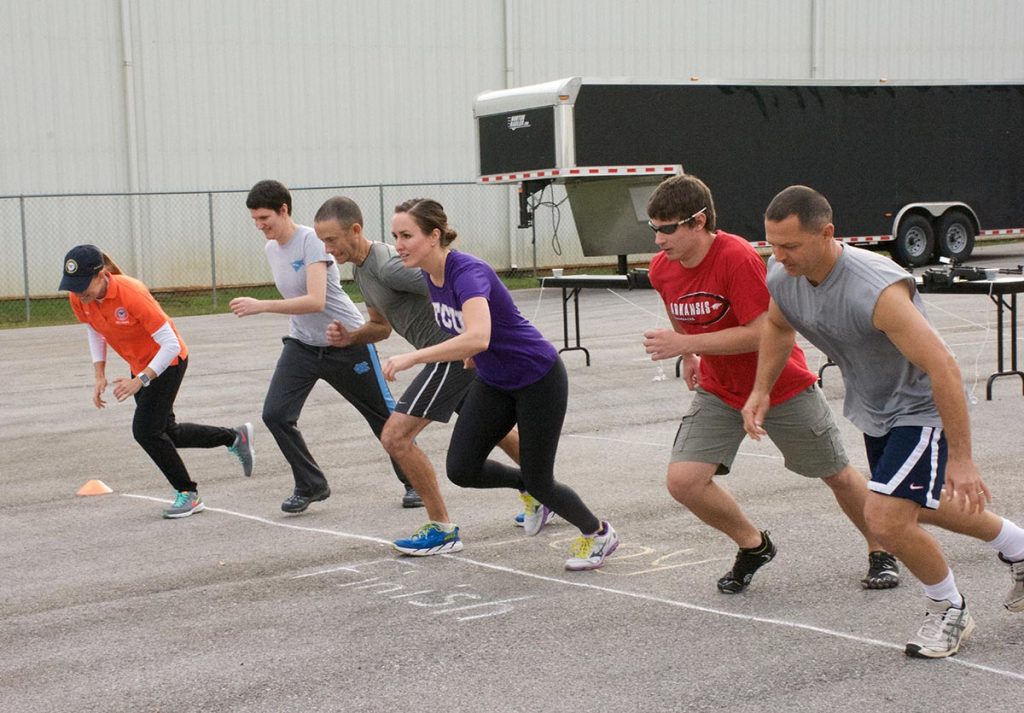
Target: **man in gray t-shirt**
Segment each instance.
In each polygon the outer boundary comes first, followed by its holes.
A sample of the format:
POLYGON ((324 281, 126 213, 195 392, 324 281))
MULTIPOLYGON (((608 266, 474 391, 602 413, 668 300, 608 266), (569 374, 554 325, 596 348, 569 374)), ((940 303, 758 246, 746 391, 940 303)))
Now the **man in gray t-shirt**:
MULTIPOLYGON (((334 346, 369 345, 387 338, 393 329, 416 349, 432 346, 451 338, 436 323, 422 271, 405 267, 392 246, 368 240, 363 232, 363 215, 354 200, 339 196, 326 201, 315 216, 314 228, 327 250, 339 264, 351 263, 354 277, 363 295, 369 319, 364 325, 354 328, 338 319, 327 329, 327 340, 334 346)), ((388 452, 399 464, 423 500, 430 521, 409 538, 397 540, 394 545, 398 551, 412 555, 429 555, 462 550, 458 527, 452 524, 438 486, 435 472, 428 458, 415 442, 415 438, 431 421, 447 422, 460 405, 475 376, 475 370, 458 361, 425 365, 397 402, 394 412, 385 424, 381 440, 388 452)), ((518 464, 518 431, 514 429, 498 444, 518 464)))
POLYGON ((768 268, 768 285, 772 298, 759 349, 757 380, 743 411, 745 429, 754 440, 764 435, 762 424, 769 405, 769 392, 799 332, 840 365, 846 390, 845 415, 863 431, 871 475, 864 516, 870 530, 923 584, 926 597, 924 624, 906 646, 907 655, 934 659, 954 655, 975 625, 936 539, 920 525, 930 524, 987 542, 1010 569, 1012 585, 1003 605, 1011 611, 1024 612, 1024 528, 985 509, 992 497, 972 458, 970 425, 961 375, 954 356, 927 319, 913 279, 885 258, 835 241, 831 207, 822 195, 805 186, 791 186, 774 197, 765 214, 766 237, 774 252, 768 268))
MULTIPOLYGON (((265 250, 281 300, 269 300, 237 296, 229 305, 238 317, 267 312, 290 315, 290 326, 264 402, 263 419, 292 469, 295 482, 294 492, 280 506, 287 513, 302 513, 311 503, 327 499, 331 493, 326 477, 309 450, 297 425, 304 403, 318 380, 326 381, 359 411, 379 439, 393 407, 393 399, 380 371, 380 364, 373 346, 364 344, 340 348, 329 345, 325 333, 328 326, 334 321, 356 330, 365 323, 359 310, 341 288, 338 268, 312 229, 295 223, 291 217, 291 193, 278 181, 260 181, 251 189, 246 202, 254 221, 267 239, 265 250)), ((403 506, 419 506, 419 500, 396 461, 391 460, 396 474, 405 487, 403 506)))

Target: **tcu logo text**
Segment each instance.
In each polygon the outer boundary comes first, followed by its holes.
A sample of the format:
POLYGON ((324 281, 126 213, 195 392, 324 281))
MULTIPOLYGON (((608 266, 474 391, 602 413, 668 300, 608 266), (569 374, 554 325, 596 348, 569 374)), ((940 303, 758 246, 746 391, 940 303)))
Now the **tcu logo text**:
POLYGON ((439 303, 433 303, 436 322, 443 328, 454 331, 457 334, 462 334, 465 330, 462 312, 453 309, 447 305, 439 303))

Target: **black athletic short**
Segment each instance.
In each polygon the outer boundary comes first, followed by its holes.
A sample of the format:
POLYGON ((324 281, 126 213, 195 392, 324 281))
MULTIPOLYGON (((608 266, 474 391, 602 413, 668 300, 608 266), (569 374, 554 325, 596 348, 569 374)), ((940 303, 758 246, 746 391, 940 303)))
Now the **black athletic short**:
POLYGON ((471 384, 476 377, 475 369, 465 369, 463 362, 459 361, 434 363, 425 365, 396 403, 395 411, 431 421, 446 423, 461 404, 471 384))

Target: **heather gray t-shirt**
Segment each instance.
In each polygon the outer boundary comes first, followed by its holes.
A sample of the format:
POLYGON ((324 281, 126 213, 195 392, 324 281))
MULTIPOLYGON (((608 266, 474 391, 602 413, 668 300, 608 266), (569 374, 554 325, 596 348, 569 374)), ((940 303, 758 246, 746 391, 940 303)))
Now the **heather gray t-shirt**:
POLYGON ((804 276, 792 277, 772 258, 768 262, 767 284, 773 299, 791 325, 840 367, 845 386, 844 415, 863 432, 879 438, 898 426, 942 426, 934 401, 929 376, 904 357, 886 335, 872 324, 873 313, 881 292, 895 282, 906 281, 910 287, 914 306, 924 315, 925 309, 912 276, 887 258, 860 248, 843 245, 843 250, 827 278, 815 287, 804 276))
POLYGON ((406 267, 392 246, 375 241, 362 265, 353 265, 353 276, 361 291, 367 304, 385 317, 397 333, 418 349, 435 345, 451 337, 437 325, 424 278, 420 269, 406 267))
POLYGON ((322 242, 311 228, 299 225, 287 243, 282 246, 275 240, 268 240, 265 249, 276 286, 284 299, 307 295, 307 279, 306 266, 318 262, 328 263, 326 300, 324 311, 290 316, 290 337, 312 346, 327 346, 326 330, 331 321, 337 319, 348 329, 358 329, 365 321, 358 309, 340 286, 340 274, 333 257, 326 252, 322 242))

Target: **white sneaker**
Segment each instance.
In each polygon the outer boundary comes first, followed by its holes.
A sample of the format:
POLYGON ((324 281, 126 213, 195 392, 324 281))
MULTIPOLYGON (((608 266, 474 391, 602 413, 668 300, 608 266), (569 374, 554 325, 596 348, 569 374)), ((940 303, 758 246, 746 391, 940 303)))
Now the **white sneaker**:
POLYGON ((613 553, 619 545, 619 540, 612 526, 605 521, 601 523, 605 531, 604 535, 579 536, 574 542, 571 549, 572 557, 565 562, 565 569, 572 571, 578 571, 595 569, 601 566, 607 557, 613 553))
POLYGON ((551 519, 553 515, 553 511, 541 503, 528 493, 524 491, 519 494, 523 503, 524 511, 523 527, 526 535, 531 536, 537 535, 551 519))
POLYGON ((1013 562, 1007 559, 1000 552, 999 559, 1009 566, 1011 575, 1012 585, 1004 600, 1004 605, 1007 610, 1014 612, 1024 612, 1024 560, 1013 562))
POLYGON ((957 653, 961 644, 973 631, 975 623, 967 609, 966 600, 959 608, 955 607, 947 600, 937 601, 926 598, 925 620, 915 637, 906 644, 905 652, 908 656, 924 658, 941 658, 951 656, 957 653))
MULTIPOLYGON (((514 518, 513 524, 516 527, 524 528, 525 512, 519 512, 514 518)), ((557 516, 555 512, 549 509, 548 515, 544 521, 545 526, 557 516)))

